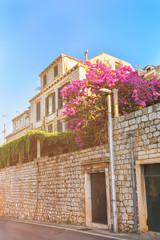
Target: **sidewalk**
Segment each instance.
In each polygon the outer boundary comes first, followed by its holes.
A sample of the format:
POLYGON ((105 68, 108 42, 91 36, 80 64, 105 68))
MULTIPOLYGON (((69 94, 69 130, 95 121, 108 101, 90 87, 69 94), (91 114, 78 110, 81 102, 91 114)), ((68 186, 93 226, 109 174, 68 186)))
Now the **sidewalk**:
POLYGON ((160 233, 150 232, 144 233, 138 234, 140 233, 120 233, 116 234, 111 232, 112 231, 107 230, 92 228, 84 226, 79 226, 68 224, 61 224, 46 222, 42 222, 30 220, 23 220, 10 218, 4 217, 0 217, 0 219, 15 222, 17 222, 29 224, 43 226, 60 229, 64 229, 69 231, 78 232, 82 232, 91 235, 96 236, 100 236, 106 238, 108 237, 112 239, 119 240, 155 240, 160 239, 160 233))

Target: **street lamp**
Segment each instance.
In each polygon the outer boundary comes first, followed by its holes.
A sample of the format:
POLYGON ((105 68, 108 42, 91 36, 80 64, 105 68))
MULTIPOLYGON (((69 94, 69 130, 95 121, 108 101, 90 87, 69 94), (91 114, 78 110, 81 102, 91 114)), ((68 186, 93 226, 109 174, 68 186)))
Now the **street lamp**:
POLYGON ((100 93, 104 93, 107 94, 108 110, 108 122, 109 140, 110 158, 111 175, 111 179, 112 197, 112 203, 113 221, 113 230, 116 234, 118 231, 118 224, 117 211, 116 194, 115 180, 114 165, 114 159, 113 142, 113 136, 112 123, 111 106, 111 95, 112 91, 108 89, 104 88, 103 88, 99 90, 100 93))

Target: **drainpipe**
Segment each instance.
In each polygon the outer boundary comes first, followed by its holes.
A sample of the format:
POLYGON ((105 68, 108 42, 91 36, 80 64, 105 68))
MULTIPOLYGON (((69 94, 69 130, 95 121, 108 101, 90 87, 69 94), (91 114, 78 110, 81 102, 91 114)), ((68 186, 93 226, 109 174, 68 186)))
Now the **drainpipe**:
POLYGON ((132 167, 131 169, 132 175, 133 191, 133 199, 134 215, 134 231, 137 232, 137 205, 136 192, 136 188, 135 173, 135 167, 134 158, 133 143, 133 139, 134 131, 129 131, 126 133, 128 137, 130 137, 131 154, 131 163, 132 167))

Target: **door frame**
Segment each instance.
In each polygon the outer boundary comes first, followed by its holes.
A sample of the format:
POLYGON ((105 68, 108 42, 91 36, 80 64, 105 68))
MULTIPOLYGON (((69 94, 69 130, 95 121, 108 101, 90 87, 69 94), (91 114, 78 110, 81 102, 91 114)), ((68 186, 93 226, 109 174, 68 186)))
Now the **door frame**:
POLYGON ((150 159, 148 160, 138 160, 136 163, 136 171, 137 185, 137 189, 138 207, 139 225, 140 231, 144 232, 148 231, 147 218, 148 217, 147 206, 146 191, 145 184, 144 169, 143 165, 153 164, 151 165, 160 163, 160 159, 150 159))
POLYGON ((85 200, 86 218, 86 226, 93 227, 109 229, 111 229, 111 209, 110 192, 109 174, 109 170, 110 169, 106 168, 102 171, 90 172, 86 172, 85 175, 85 200), (108 224, 103 224, 92 222, 92 211, 91 186, 91 174, 96 173, 105 173, 106 193, 106 197, 107 211, 107 218, 108 224))

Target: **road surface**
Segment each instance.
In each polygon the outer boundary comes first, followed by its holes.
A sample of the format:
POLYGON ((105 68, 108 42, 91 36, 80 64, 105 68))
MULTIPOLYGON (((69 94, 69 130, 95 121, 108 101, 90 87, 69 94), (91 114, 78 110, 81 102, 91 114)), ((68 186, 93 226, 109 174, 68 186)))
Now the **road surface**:
POLYGON ((4 219, 0 219, 0 240, 115 240, 119 240, 120 238, 109 237, 105 236, 103 238, 102 234, 88 232, 92 229, 89 229, 85 227, 81 227, 81 229, 80 230, 68 228, 45 224, 41 224, 33 222, 21 222, 14 220, 4 219))
POLYGON ((160 239, 160 235, 155 233, 133 234, 116 234, 110 233, 105 230, 101 230, 91 229, 86 227, 80 226, 67 225, 47 223, 44 223, 32 221, 22 221, 14 219, 9 219, 1 217, 0 220, 0 240, 151 240, 155 240, 160 239))

